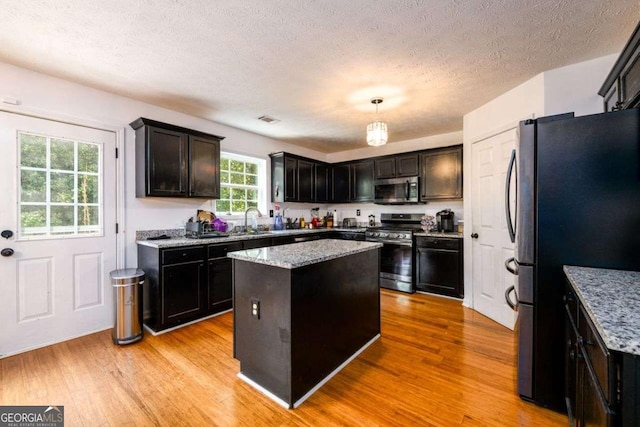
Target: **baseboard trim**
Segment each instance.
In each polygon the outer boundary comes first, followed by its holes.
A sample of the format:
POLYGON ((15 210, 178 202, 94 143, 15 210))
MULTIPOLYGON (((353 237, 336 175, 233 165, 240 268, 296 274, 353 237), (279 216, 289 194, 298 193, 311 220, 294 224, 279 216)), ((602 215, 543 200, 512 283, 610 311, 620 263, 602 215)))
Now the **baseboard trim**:
POLYGON ((217 313, 201 318, 170 328, 159 331, 155 331, 145 324, 143 325, 144 329, 148 332, 153 336, 157 336, 187 326, 221 315, 229 312, 234 310, 232 308, 227 310, 217 313))

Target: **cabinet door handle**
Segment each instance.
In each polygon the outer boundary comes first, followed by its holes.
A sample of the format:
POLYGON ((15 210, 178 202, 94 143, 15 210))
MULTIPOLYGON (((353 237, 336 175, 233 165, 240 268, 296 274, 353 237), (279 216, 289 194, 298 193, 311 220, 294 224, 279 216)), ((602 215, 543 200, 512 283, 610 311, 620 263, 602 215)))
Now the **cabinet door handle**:
POLYGON ((477 239, 479 237, 478 233, 472 233, 471 236, 472 238, 477 239))

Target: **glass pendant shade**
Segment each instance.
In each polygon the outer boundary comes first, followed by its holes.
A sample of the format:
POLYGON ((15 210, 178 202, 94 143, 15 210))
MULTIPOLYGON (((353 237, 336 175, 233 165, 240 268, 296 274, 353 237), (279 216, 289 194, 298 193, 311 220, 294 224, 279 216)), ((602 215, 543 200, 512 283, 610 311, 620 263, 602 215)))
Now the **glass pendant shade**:
POLYGON ((373 146, 380 146, 386 144, 388 137, 388 128, 386 123, 381 121, 375 121, 368 124, 367 129, 367 141, 368 145, 373 146))

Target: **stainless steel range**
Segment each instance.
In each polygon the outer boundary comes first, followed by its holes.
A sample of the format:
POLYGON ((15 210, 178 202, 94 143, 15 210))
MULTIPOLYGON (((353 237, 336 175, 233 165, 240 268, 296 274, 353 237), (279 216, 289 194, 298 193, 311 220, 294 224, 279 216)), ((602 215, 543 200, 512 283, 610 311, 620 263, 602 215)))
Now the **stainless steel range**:
POLYGON ((420 223, 423 213, 415 214, 381 214, 381 225, 377 227, 368 227, 365 233, 365 240, 384 243, 381 254, 380 286, 385 288, 414 294, 412 258, 413 260, 412 240, 413 232, 421 230, 420 223))

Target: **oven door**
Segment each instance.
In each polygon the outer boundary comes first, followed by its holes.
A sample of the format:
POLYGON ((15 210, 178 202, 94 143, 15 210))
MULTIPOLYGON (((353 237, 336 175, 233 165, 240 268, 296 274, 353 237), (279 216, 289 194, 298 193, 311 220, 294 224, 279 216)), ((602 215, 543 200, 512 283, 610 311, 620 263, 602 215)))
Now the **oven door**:
POLYGON ((381 251, 380 286, 386 288, 411 293, 415 292, 412 282, 412 246, 410 242, 382 241, 383 245, 381 251))

